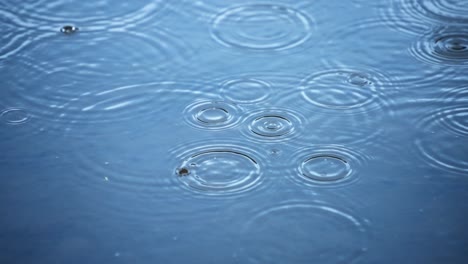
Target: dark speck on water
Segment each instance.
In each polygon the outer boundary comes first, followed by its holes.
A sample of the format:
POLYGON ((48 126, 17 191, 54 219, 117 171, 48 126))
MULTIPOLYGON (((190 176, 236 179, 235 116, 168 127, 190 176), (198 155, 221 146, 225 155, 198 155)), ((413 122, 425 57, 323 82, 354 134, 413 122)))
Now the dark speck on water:
POLYGON ((178 176, 182 177, 187 176, 191 173, 190 172, 187 168, 179 168, 177 172, 178 176))
POLYGON ((79 28, 71 25, 65 25, 67 26, 63 26, 60 31, 65 34, 71 34, 76 32, 80 29, 79 28))

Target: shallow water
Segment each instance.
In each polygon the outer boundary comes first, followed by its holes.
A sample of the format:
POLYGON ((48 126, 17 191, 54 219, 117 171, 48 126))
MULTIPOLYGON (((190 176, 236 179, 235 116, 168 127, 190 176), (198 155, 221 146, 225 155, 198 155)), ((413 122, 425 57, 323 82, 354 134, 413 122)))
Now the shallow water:
POLYGON ((466 263, 468 231, 464 222, 468 214, 468 45, 468 0, 316 1, 192 1, 140 0, 136 1, 0 0, 0 172, 1 178, 0 263, 466 263))

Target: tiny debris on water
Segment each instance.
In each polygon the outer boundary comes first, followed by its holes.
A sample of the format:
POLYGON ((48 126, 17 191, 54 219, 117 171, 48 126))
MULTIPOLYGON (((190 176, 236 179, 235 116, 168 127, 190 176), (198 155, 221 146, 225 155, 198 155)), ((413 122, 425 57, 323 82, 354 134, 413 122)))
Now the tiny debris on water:
POLYGON ((65 34, 71 34, 76 32, 80 29, 79 28, 71 25, 65 25, 67 26, 63 26, 60 31, 65 34))
POLYGON ((190 174, 190 171, 186 168, 184 167, 177 170, 177 172, 178 176, 181 177, 186 176, 190 174))

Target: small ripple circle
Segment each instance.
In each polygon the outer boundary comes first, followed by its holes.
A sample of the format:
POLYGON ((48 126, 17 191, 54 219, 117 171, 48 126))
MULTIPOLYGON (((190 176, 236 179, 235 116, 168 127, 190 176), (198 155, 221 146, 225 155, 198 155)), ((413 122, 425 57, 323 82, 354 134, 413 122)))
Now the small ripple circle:
POLYGON ((418 59, 424 62, 434 64, 441 64, 459 66, 468 66, 468 30, 460 27, 444 27, 442 28, 438 28, 424 35, 420 40, 415 42, 410 49, 411 54, 418 59))
POLYGON ((370 73, 357 70, 339 69, 335 70, 330 70, 316 73, 306 78, 301 85, 301 92, 303 97, 309 102, 324 109, 339 110, 345 110, 370 107, 376 107, 376 101, 378 97, 378 92, 382 85, 382 80, 379 79, 380 76, 370 73))
POLYGON ((250 114, 244 122, 246 124, 246 129, 244 129, 244 133, 248 137, 263 141, 271 141, 288 139, 298 135, 305 122, 302 116, 292 111, 284 109, 265 109, 263 110, 259 110, 250 114))
POLYGON ((198 128, 207 129, 224 129, 229 128, 238 124, 240 115, 240 111, 237 106, 231 103, 226 102, 222 101, 200 101, 192 104, 187 107, 184 111, 184 116, 186 121, 191 125, 198 128))
POLYGON ((11 125, 19 125, 28 122, 28 121, 30 117, 27 111, 23 109, 19 108, 7 108, 9 109, 5 109, 0 112, 0 119, 5 123, 11 125))
POLYGON ((290 173, 291 179, 300 185, 321 186, 338 186, 351 184, 359 180, 360 172, 368 158, 359 152, 337 145, 327 145, 325 146, 317 146, 300 150, 293 156, 294 166, 296 169, 290 173))
POLYGON ((230 80, 226 82, 222 85, 221 92, 225 98, 231 101, 238 103, 245 103, 243 104, 252 103, 256 103, 264 100, 270 95, 272 87, 268 82, 259 79, 249 78, 238 79, 230 80))
POLYGON ((258 159, 252 151, 242 147, 218 145, 211 145, 188 151, 183 155, 184 157, 175 170, 176 176, 181 184, 191 190, 206 195, 225 195, 245 192, 255 187, 260 183, 262 175, 262 169, 258 159))
POLYGON ((227 9, 216 16, 212 24, 212 37, 218 42, 224 46, 257 50, 282 50, 292 48, 303 43, 309 38, 312 27, 311 20, 307 15, 299 11, 285 6, 269 4, 250 4, 227 9))

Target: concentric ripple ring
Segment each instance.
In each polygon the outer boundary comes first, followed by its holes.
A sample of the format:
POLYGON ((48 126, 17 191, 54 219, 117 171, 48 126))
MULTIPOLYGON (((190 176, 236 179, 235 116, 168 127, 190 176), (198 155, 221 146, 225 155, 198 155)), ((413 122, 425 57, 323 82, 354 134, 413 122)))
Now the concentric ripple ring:
POLYGON ((262 170, 261 165, 258 160, 253 151, 239 146, 209 145, 211 146, 205 146, 188 151, 182 155, 183 160, 180 162, 175 170, 175 175, 181 184, 191 190, 206 195, 224 195, 240 193, 244 192, 253 188, 259 184, 262 176, 262 170))
POLYGON ((212 24, 212 36, 216 41, 224 46, 257 50, 282 50, 292 48, 303 43, 309 38, 312 27, 311 19, 305 14, 297 10, 284 6, 268 4, 250 4, 227 9, 216 16, 212 24))

